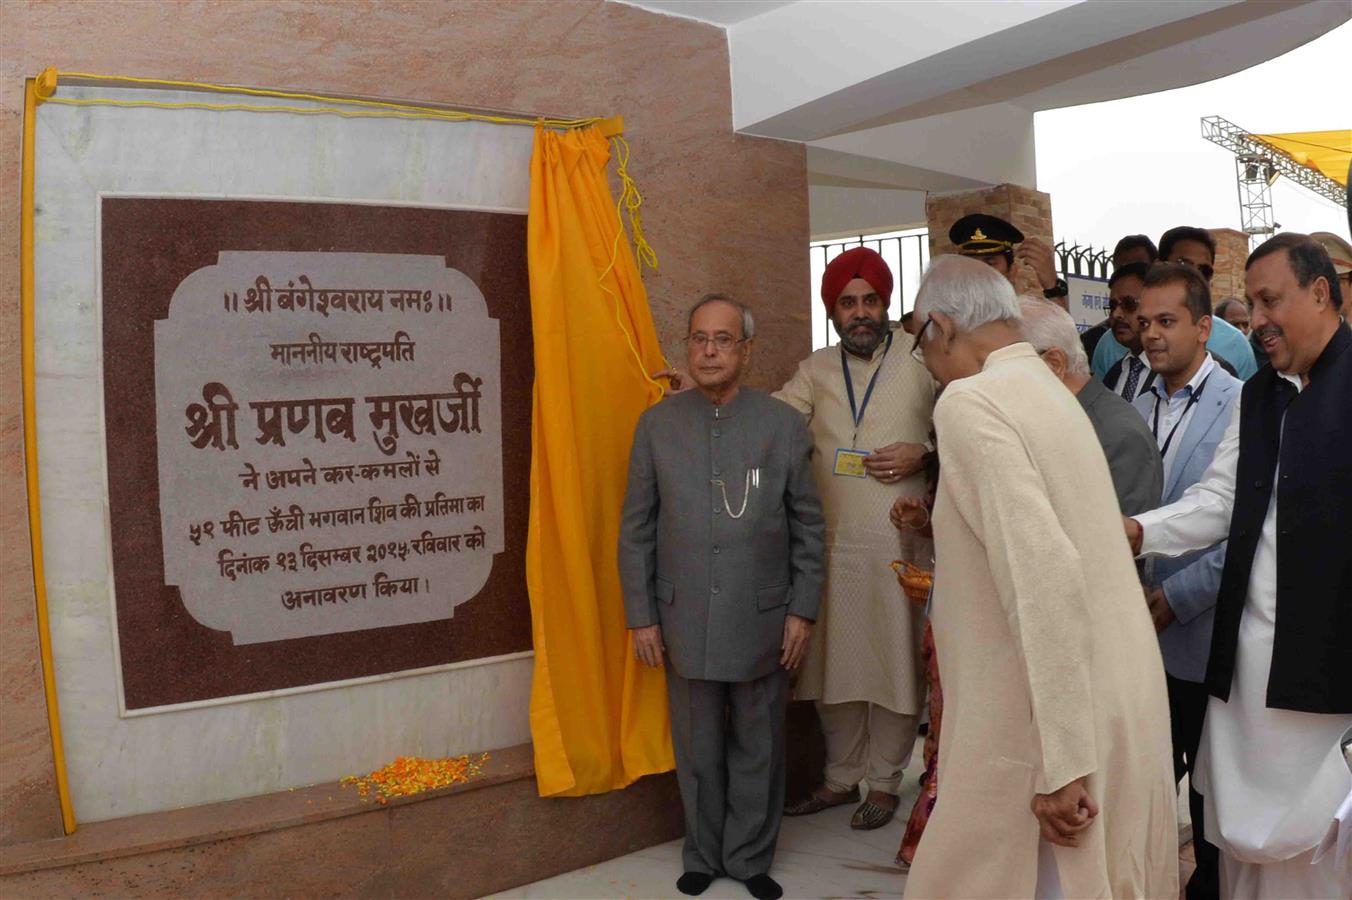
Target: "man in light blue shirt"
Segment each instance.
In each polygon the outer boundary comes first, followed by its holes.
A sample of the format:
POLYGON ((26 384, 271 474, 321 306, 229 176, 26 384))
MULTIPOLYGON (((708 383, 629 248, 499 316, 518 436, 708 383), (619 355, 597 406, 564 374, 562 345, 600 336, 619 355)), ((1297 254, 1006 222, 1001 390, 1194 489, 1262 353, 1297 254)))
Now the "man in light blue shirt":
MULTIPOLYGON (((1212 275, 1215 253, 1215 240, 1206 229, 1188 226, 1181 226, 1170 229, 1162 236, 1159 243, 1160 260, 1188 265, 1198 270, 1209 283, 1212 275)), ((1243 332, 1218 317, 1213 317, 1211 333, 1207 343, 1207 349, 1230 365, 1241 380, 1246 380, 1259 369, 1252 348, 1243 332)), ((1096 377, 1102 379, 1115 363, 1127 355, 1127 349, 1110 334, 1105 334, 1095 348, 1091 366, 1096 377)))
MULTIPOLYGON (((1242 382, 1226 373, 1207 351, 1208 334, 1220 317, 1211 315, 1210 294, 1204 276, 1195 267, 1174 263, 1159 263, 1147 273, 1137 311, 1139 336, 1156 380, 1133 403, 1154 436, 1164 466, 1163 504, 1174 502, 1206 473, 1242 391, 1242 382)), ((1157 630, 1166 671, 1176 780, 1194 769, 1207 702, 1205 676, 1226 546, 1222 544, 1175 559, 1151 560, 1147 569, 1147 601, 1157 630)), ((1187 900, 1211 900, 1219 895, 1218 850, 1205 839, 1202 796, 1190 786, 1189 793, 1197 867, 1186 889, 1187 900)))

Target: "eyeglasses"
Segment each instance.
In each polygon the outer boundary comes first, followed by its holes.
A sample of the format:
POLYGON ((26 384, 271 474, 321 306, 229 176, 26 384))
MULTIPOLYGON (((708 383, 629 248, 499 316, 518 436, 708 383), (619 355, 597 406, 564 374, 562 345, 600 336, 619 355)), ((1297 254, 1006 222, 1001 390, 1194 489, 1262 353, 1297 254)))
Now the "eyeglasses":
POLYGON ((1124 298, 1121 300, 1110 300, 1108 306, 1109 313, 1121 307, 1127 313, 1135 312, 1139 307, 1139 300, 1131 298, 1124 298))
POLYGON ((933 318, 927 318, 922 326, 915 336, 913 345, 910 352, 912 357, 919 362, 924 362, 924 353, 922 343, 925 332, 933 322, 933 318))
POLYGON ((1212 279, 1214 272, 1213 266, 1206 264, 1194 264, 1191 260, 1181 257, 1172 260, 1173 262, 1189 266, 1195 268, 1208 282, 1212 279))
POLYGON ((711 336, 700 331, 689 335, 686 339, 687 344, 698 351, 703 351, 711 341, 719 352, 724 352, 745 341, 745 338, 739 339, 725 332, 721 332, 711 336))

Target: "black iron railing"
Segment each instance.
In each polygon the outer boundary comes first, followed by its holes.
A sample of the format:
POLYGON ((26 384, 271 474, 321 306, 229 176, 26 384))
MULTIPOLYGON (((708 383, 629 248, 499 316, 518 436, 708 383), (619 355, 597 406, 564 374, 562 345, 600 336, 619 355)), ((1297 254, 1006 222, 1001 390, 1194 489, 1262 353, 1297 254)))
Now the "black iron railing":
POLYGON ((1058 270, 1063 275, 1081 275, 1086 277, 1107 279, 1112 269, 1110 251, 1102 248, 1096 249, 1091 246, 1080 246, 1077 242, 1068 246, 1063 239, 1054 245, 1058 270))

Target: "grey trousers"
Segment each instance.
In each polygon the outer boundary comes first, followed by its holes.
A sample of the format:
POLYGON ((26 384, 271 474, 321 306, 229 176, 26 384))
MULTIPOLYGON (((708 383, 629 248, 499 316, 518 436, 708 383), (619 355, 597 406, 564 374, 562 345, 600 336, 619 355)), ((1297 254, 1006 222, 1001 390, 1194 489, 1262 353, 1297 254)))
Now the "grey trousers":
POLYGON ((684 870, 726 875, 741 880, 769 872, 781 823, 785 789, 785 716, 789 690, 787 673, 783 670, 750 682, 722 682, 684 679, 668 667, 667 679, 677 775, 686 825, 683 859, 684 870))

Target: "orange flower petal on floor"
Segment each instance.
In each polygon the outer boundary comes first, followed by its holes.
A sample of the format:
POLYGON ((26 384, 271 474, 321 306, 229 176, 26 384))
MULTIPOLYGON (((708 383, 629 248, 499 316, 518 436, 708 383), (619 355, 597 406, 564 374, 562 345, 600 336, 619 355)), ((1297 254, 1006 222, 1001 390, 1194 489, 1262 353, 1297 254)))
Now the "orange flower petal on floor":
POLYGON ((489 755, 485 753, 473 760, 468 756, 430 759, 400 756, 392 763, 363 776, 346 776, 339 782, 344 786, 355 785, 359 795, 364 801, 374 790, 378 802, 383 805, 392 797, 405 797, 466 782, 480 774, 489 755))

